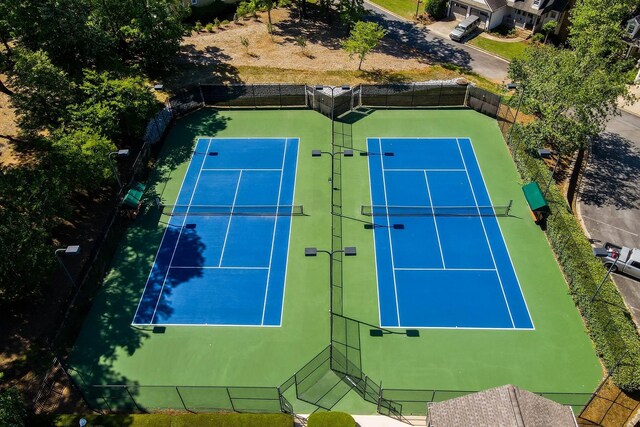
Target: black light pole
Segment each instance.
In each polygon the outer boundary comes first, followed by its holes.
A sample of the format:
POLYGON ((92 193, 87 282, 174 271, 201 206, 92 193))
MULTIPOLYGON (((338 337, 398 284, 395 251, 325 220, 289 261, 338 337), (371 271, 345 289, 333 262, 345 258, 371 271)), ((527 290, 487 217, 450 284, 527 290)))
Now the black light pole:
POLYGON ((80 246, 76 245, 72 245, 65 248, 56 249, 54 253, 55 253, 56 258, 61 266, 66 275, 74 288, 77 289, 77 284, 62 260, 61 254, 74 256, 79 254, 80 250, 80 246))
POLYGON ((421 1, 421 0, 417 0, 417 3, 415 17, 417 20, 419 12, 419 8, 421 1))
POLYGON ((128 157, 129 153, 129 149, 122 149, 117 151, 109 153, 108 158, 109 158, 109 162, 115 177, 118 183, 119 189, 121 189, 122 185, 116 165, 114 161, 114 157, 122 158, 124 157, 128 157))
MULTIPOLYGON (((314 247, 305 247, 305 256, 308 257, 313 256, 313 257, 317 256, 318 251, 329 255, 330 293, 330 313, 333 313, 333 255, 337 253, 344 253, 345 256, 355 256, 357 253, 356 247, 344 247, 344 249, 327 251, 329 250, 321 250, 314 247)), ((333 322, 332 315, 330 315, 330 337, 333 337, 333 322)), ((330 364, 333 359, 333 347, 334 346, 330 345, 330 364)))
MULTIPOLYGON (((556 172, 558 166, 560 161, 560 156, 558 153, 558 157, 557 157, 550 177, 547 183, 543 196, 546 198, 547 194, 556 172)), ((551 150, 550 150, 542 148, 538 150, 538 155, 542 158, 551 158, 552 153, 551 150)))
POLYGON ((513 89, 517 90, 520 89, 520 95, 513 123, 507 134, 507 144, 510 145, 510 139, 512 130, 516 123, 517 119, 523 100, 525 92, 525 88, 524 84, 518 85, 514 83, 509 83, 511 84, 507 84, 507 89, 513 90, 513 89))
MULTIPOLYGON (((591 304, 594 301, 610 274, 614 270, 620 255, 619 257, 619 253, 615 258, 613 263, 610 266, 606 274, 598 286, 595 292, 590 301, 591 304)), ((595 256, 601 258, 609 256, 609 251, 605 248, 593 248, 593 252, 595 256)))

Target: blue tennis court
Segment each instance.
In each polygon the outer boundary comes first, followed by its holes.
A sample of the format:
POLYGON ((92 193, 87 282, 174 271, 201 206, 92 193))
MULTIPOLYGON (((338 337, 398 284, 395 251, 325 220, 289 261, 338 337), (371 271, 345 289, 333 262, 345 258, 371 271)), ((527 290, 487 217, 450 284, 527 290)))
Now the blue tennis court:
POLYGON ((175 205, 164 208, 168 223, 133 321, 137 325, 216 325, 239 326, 281 326, 286 269, 293 205, 298 146, 298 138, 200 138, 197 142, 175 205))
POLYGON ((372 208, 368 214, 373 215, 380 323, 384 327, 439 328, 532 329, 533 325, 470 140, 466 138, 367 138, 372 208))

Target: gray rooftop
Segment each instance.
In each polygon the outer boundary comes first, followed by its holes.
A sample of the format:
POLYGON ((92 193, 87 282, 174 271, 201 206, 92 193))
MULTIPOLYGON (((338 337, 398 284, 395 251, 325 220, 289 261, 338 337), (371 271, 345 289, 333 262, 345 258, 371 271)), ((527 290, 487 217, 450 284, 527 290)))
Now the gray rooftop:
POLYGON ((576 422, 571 408, 552 401, 536 394, 511 385, 505 385, 500 387, 471 394, 442 402, 429 404, 428 425, 432 427, 483 426, 500 427, 576 427, 576 422))

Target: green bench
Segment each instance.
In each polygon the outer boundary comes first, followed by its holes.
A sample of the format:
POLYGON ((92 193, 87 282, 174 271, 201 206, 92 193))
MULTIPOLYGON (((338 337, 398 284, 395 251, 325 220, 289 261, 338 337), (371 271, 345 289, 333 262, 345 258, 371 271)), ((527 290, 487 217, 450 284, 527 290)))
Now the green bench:
POLYGON ((140 207, 143 194, 146 188, 144 184, 137 182, 133 182, 130 188, 127 192, 124 197, 122 201, 122 206, 127 209, 132 210, 137 214, 137 212, 140 207))
POLYGON ((540 224, 544 222, 551 212, 547 201, 537 182, 531 182, 522 187, 525 197, 531 211, 536 224, 540 224))

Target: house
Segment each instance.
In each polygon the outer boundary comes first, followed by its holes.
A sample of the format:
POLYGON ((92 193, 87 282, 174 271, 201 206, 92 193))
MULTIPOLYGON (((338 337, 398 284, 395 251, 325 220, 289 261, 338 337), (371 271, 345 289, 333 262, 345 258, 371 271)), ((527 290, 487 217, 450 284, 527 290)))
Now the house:
POLYGON ((571 407, 565 406, 533 393, 511 385, 503 386, 428 405, 427 427, 487 426, 518 427, 578 427, 571 407))
POLYGON ((568 0, 449 0, 448 11, 448 16, 452 16, 458 19, 463 19, 471 14, 481 17, 481 28, 492 29, 502 24, 511 27, 516 27, 534 31, 540 30, 546 22, 554 20, 561 24, 556 27, 555 34, 559 33, 568 19, 568 10, 572 1, 568 0))
POLYGON ((640 15, 639 15, 632 18, 627 21, 623 38, 625 42, 629 47, 626 54, 627 57, 632 56, 640 56, 640 15))

